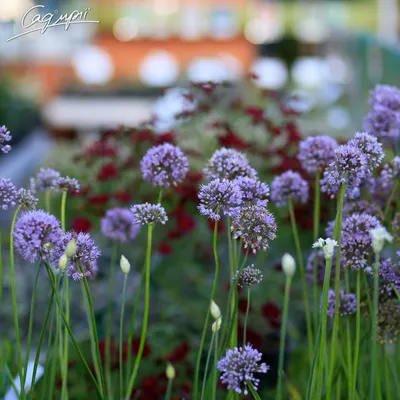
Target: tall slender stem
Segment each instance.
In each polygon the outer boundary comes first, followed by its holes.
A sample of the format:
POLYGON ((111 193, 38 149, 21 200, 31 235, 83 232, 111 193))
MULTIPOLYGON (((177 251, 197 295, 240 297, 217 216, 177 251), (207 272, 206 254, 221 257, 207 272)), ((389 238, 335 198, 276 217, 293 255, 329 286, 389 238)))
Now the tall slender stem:
POLYGON ((341 253, 341 241, 342 223, 344 199, 345 194, 346 190, 346 184, 342 184, 340 190, 339 194, 337 211, 337 215, 335 223, 335 229, 336 237, 338 244, 336 255, 335 278, 335 284, 334 288, 336 296, 335 308, 335 312, 333 324, 332 335, 332 342, 331 347, 329 371, 327 391, 326 400, 329 400, 330 398, 332 386, 334 369, 336 358, 336 346, 338 334, 339 322, 340 317, 339 314, 339 305, 340 295, 339 291, 340 287, 340 273, 341 265, 340 267, 341 253))
POLYGON ((2 240, 1 231, 0 234, 0 305, 2 300, 3 284, 3 262, 2 245, 2 240))
POLYGON ((48 213, 51 213, 51 192, 50 190, 46 190, 44 193, 45 201, 45 208, 48 213))
POLYGON ((246 338, 247 328, 248 318, 250 307, 250 295, 251 291, 249 286, 247 289, 247 301, 245 317, 244 323, 243 338, 243 346, 247 345, 246 344, 246 338))
POLYGON ((212 371, 212 397, 211 395, 212 400, 216 400, 216 395, 218 380, 218 372, 217 368, 218 356, 218 339, 219 331, 218 329, 215 333, 215 337, 214 356, 214 365, 212 371))
POLYGON ((200 399, 203 400, 205 393, 206 384, 208 371, 210 361, 213 353, 214 345, 215 334, 214 331, 211 338, 210 347, 208 353, 204 371, 202 387, 200 399))
MULTIPOLYGON (((229 255, 230 277, 230 286, 232 287, 234 283, 233 280, 235 273, 235 259, 230 226, 231 228, 231 221, 229 217, 227 219, 227 233, 228 243, 229 255)), ((234 347, 237 341, 237 318, 233 318, 235 303, 235 298, 231 296, 229 307, 229 320, 232 319, 232 323, 234 324, 233 333, 230 339, 230 347, 234 347)))
POLYGON ((252 395, 255 400, 261 400, 260 396, 258 394, 254 388, 252 383, 250 382, 252 381, 248 381, 247 384, 248 387, 252 395))
POLYGON ((379 253, 375 253, 375 261, 373 269, 374 282, 373 289, 373 308, 372 321, 371 354, 371 358, 372 362, 371 367, 370 381, 369 400, 373 400, 376 399, 376 395, 379 391, 378 384, 379 386, 379 381, 377 378, 378 371, 377 368, 378 357, 377 348, 377 323, 378 305, 379 283, 379 265, 380 267, 379 253))
POLYGON ((384 220, 386 220, 389 214, 391 206, 391 204, 393 200, 399 185, 400 180, 398 179, 396 179, 393 189, 387 201, 384 212, 384 220))
MULTIPOLYGON (((349 320, 347 318, 346 325, 346 339, 347 355, 348 377, 347 385, 349 398, 351 398, 352 390, 352 372, 353 374, 352 359, 353 356, 351 339, 350 324, 349 320)), ((345 277, 346 293, 350 293, 349 272, 347 267, 344 272, 345 273, 345 277)))
POLYGON ((286 332, 287 328, 288 314, 290 294, 290 289, 292 278, 291 276, 287 276, 286 278, 284 298, 283 315, 281 330, 280 343, 279 359, 278 372, 278 380, 277 387, 276 400, 283 400, 283 387, 282 382, 283 376, 284 360, 285 348, 286 332))
POLYGON ((150 300, 150 277, 151 257, 152 235, 153 229, 154 227, 151 223, 148 227, 147 247, 146 256, 146 260, 145 264, 146 268, 145 279, 145 296, 144 313, 143 320, 141 337, 138 352, 135 361, 133 371, 130 378, 125 398, 129 399, 131 395, 132 391, 134 387, 135 381, 139 368, 141 360, 146 339, 149 312, 150 300))
POLYGON ((218 278, 219 268, 219 263, 217 247, 218 221, 215 221, 214 230, 213 244, 213 248, 215 263, 215 270, 213 284, 210 299, 208 303, 207 312, 204 324, 200 345, 197 356, 196 364, 194 381, 192 399, 197 400, 198 396, 199 382, 199 375, 201 359, 204 346, 205 339, 208 326, 210 314, 210 306, 211 302, 214 298, 218 278))
MULTIPOLYGON (((126 286, 128 274, 124 273, 124 278, 122 294, 121 306, 120 323, 119 349, 119 374, 120 390, 120 394, 124 393, 123 392, 123 380, 124 382, 123 375, 123 326, 124 318, 125 300, 126 286)), ((111 387, 110 390, 111 392, 111 387)))
POLYGON ((292 199, 289 199, 288 204, 289 211, 295 245, 301 280, 306 321, 308 343, 309 363, 311 363, 313 355, 313 335, 311 322, 310 309, 308 295, 307 284, 305 276, 304 266, 303 259, 303 254, 301 248, 297 227, 292 199))
POLYGON ((61 226, 63 231, 65 232, 66 210, 67 191, 65 190, 63 190, 61 196, 61 226))
MULTIPOLYGON (((313 219, 314 217, 313 226, 313 238, 314 244, 318 239, 319 235, 320 215, 320 171, 318 170, 316 174, 315 180, 314 195, 314 210, 313 219)), ((319 295, 318 297, 319 288, 318 263, 317 248, 315 251, 313 277, 313 281, 314 285, 313 289, 314 295, 314 308, 313 312, 314 316, 314 326, 315 334, 317 335, 318 318, 319 312, 318 314, 319 295)))
POLYGON ((172 379, 168 379, 167 389, 166 391, 165 400, 170 400, 172 395, 172 389, 173 381, 172 379))
POLYGON ((360 305, 360 295, 361 291, 360 278, 361 271, 356 271, 356 302, 357 300, 356 308, 356 325, 355 342, 354 365, 353 364, 352 385, 351 398, 355 398, 356 394, 356 385, 358 370, 359 355, 360 347, 360 328, 361 324, 360 305))

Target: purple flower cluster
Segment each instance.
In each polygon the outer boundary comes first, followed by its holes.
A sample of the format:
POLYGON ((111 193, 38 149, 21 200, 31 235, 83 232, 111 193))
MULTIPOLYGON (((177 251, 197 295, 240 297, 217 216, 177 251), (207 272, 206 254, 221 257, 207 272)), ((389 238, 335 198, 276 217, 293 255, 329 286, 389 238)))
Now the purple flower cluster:
POLYGON ((75 280, 80 280, 86 277, 94 277, 98 272, 97 260, 100 256, 101 252, 94 242, 89 233, 66 232, 57 243, 52 253, 52 259, 53 265, 57 266, 61 257, 65 252, 68 244, 73 238, 76 243, 76 250, 74 255, 68 259, 67 267, 65 271, 68 277, 71 277, 75 280))
POLYGON ((188 159, 184 154, 181 149, 168 143, 167 143, 150 148, 141 161, 140 165, 144 179, 156 186, 167 188, 171 186, 175 186, 184 180, 189 170, 189 164, 188 159))
POLYGON ((392 231, 394 239, 398 242, 400 242, 400 212, 397 212, 394 217, 393 221, 392 222, 392 231))
POLYGON ((366 156, 367 160, 367 168, 369 173, 370 173, 381 164, 384 158, 384 154, 382 144, 378 142, 377 138, 367 133, 356 133, 354 138, 347 143, 352 146, 356 147, 366 156))
POLYGON ((8 209, 16 206, 17 202, 17 189, 10 179, 6 178, 0 177, 0 206, 2 210, 8 210, 8 209))
POLYGON ((145 203, 143 204, 135 205, 131 207, 131 211, 133 215, 133 219, 132 223, 139 225, 146 225, 158 223, 164 224, 169 220, 164 208, 159 204, 155 204, 145 203))
POLYGON ((58 188, 62 191, 66 191, 71 193, 75 193, 79 192, 80 188, 80 187, 79 183, 77 179, 66 176, 67 177, 61 177, 57 179, 57 184, 58 188))
POLYGON ((4 153, 5 154, 9 153, 11 150, 11 146, 6 142, 10 142, 12 138, 7 128, 3 125, 4 126, 0 126, 0 151, 4 153))
POLYGON ((208 217, 209 219, 218 221, 221 217, 220 214, 222 211, 225 216, 233 217, 237 215, 242 204, 243 194, 238 185, 233 181, 216 178, 206 185, 200 185, 200 190, 198 194, 198 197, 200 201, 198 208, 201 214, 208 217))
POLYGON ((243 202, 247 204, 253 204, 257 205, 261 207, 266 207, 268 203, 268 200, 270 192, 268 185, 257 178, 243 177, 239 177, 234 181, 239 187, 243 194, 243 202))
POLYGON ((379 221, 383 221, 384 218, 383 213, 381 206, 377 203, 372 201, 366 200, 359 200, 355 201, 346 203, 343 208, 343 219, 355 213, 362 214, 360 213, 365 213, 376 217, 379 221))
POLYGON ((22 208, 27 210, 31 210, 35 209, 38 202, 38 198, 34 197, 30 190, 24 189, 25 188, 20 188, 17 193, 17 199, 18 203, 22 206, 22 208))
POLYGON ((260 380, 254 376, 255 374, 266 373, 270 368, 264 363, 260 363, 262 357, 262 353, 255 349, 250 344, 243 347, 236 347, 233 349, 228 349, 225 356, 217 362, 217 369, 222 372, 221 381, 226 384, 228 389, 232 389, 239 394, 243 392, 246 396, 248 392, 247 386, 249 381, 257 391, 260 380))
POLYGON ((239 177, 256 177, 257 173, 251 166, 246 156, 242 153, 232 149, 222 148, 215 152, 209 160, 206 167, 203 171, 207 180, 211 181, 218 178, 223 179, 233 180, 239 177))
POLYGON ((379 273, 382 278, 388 283, 390 283, 394 285, 399 292, 400 290, 400 262, 394 263, 391 258, 389 258, 382 261, 381 260, 380 266, 379 273))
POLYGON ((41 252, 43 256, 43 259, 48 260, 50 256, 58 245, 62 237, 62 231, 60 223, 53 215, 41 210, 25 212, 16 222, 13 234, 14 240, 15 248, 19 255, 26 260, 32 263, 41 259, 41 252))
POLYGON ((233 219, 231 228, 234 232, 233 238, 236 239, 240 238, 243 242, 245 248, 250 247, 253 253, 262 250, 266 250, 269 246, 269 240, 274 240, 276 237, 277 225, 274 217, 270 212, 265 209, 255 205, 242 207, 237 216, 233 219))
POLYGON ((383 106, 395 112, 400 112, 400 89, 396 87, 387 85, 377 85, 370 93, 369 103, 371 107, 378 105, 383 106))
POLYGON ((335 160, 335 150, 338 145, 335 139, 324 135, 322 136, 309 137, 301 142, 300 141, 298 158, 301 164, 303 169, 313 176, 319 171, 323 171, 329 164, 335 160))
POLYGON ((307 202, 309 193, 309 186, 307 182, 303 179, 299 173, 290 170, 276 177, 275 177, 271 184, 271 199, 275 202, 278 207, 283 206, 287 204, 290 199, 296 204, 303 204, 307 202))
MULTIPOLYGON (((339 297, 339 315, 342 316, 350 315, 355 313, 357 308, 357 302, 355 294, 345 294, 343 290, 340 290, 339 297)), ((335 312, 336 294, 334 290, 330 289, 328 293, 328 303, 327 316, 334 318, 335 312)))
POLYGON ((35 194, 37 191, 54 190, 58 190, 59 186, 58 185, 58 181, 60 177, 60 173, 50 168, 41 168, 35 177, 30 179, 31 188, 31 192, 35 194))
POLYGON ((108 210, 104 216, 101 221, 101 231, 104 236, 111 239, 121 243, 125 243, 129 241, 134 239, 138 234, 140 230, 140 225, 134 224, 134 217, 132 213, 129 209, 125 208, 120 208, 116 207, 108 210))
POLYGON ((233 278, 233 280, 237 280, 240 287, 248 286, 249 287, 253 285, 261 283, 263 279, 263 275, 261 270, 254 267, 254 263, 250 266, 246 266, 243 270, 239 271, 238 270, 233 278))

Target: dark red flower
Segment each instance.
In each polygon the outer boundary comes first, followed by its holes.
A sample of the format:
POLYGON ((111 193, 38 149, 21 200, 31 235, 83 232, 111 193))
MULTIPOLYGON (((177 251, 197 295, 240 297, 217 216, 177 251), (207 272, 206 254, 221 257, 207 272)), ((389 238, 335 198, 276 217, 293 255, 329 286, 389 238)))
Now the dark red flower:
POLYGON ((104 165, 103 165, 100 170, 98 174, 97 179, 101 181, 111 179, 118 177, 118 170, 115 164, 113 163, 108 163, 104 165))
MULTIPOLYGON (((132 340, 131 349, 131 355, 135 357, 138 353, 139 348, 140 344, 140 338, 135 338, 132 340)), ((128 346, 128 341, 125 341, 122 346, 122 351, 123 361, 126 362, 128 354, 129 349, 128 346)), ((148 357, 151 353, 151 348, 146 342, 143 349, 142 358, 144 359, 148 357)))
POLYGON ((167 132, 157 136, 157 144, 170 143, 174 144, 175 136, 173 132, 167 132))
MULTIPOLYGON (((238 308, 239 312, 244 313, 246 313, 247 307, 247 299, 239 299, 238 304, 238 308)), ((249 312, 252 312, 252 307, 250 306, 249 312)))
POLYGON ((92 228, 92 224, 90 220, 84 217, 77 217, 73 220, 72 225, 72 229, 76 232, 81 232, 85 233, 90 232, 91 228, 92 228))
POLYGON ((237 135, 231 131, 229 129, 225 135, 220 137, 219 140, 221 146, 238 149, 239 150, 247 149, 250 145, 237 135))
POLYGON ((96 205, 98 206, 107 204, 110 199, 110 196, 106 194, 96 194, 98 195, 93 195, 88 198, 88 202, 92 205, 96 205))
POLYGON ((116 148, 107 143, 103 141, 99 141, 92 144, 84 149, 84 156, 89 157, 115 157, 117 154, 116 148))
POLYGON ((172 254, 173 250, 172 247, 166 242, 164 241, 159 244, 157 249, 159 253, 166 256, 172 254))
POLYGON ((190 215, 186 213, 182 212, 177 215, 177 228, 181 233, 186 234, 190 232, 195 228, 196 224, 196 222, 194 218, 190 215))
POLYGON ((262 305, 261 310, 263 316, 268 322, 272 328, 279 329, 281 325, 281 312, 279 308, 275 303, 271 302, 267 302, 262 305))
MULTIPOLYGON (((263 343, 263 336, 262 336, 258 333, 248 326, 247 328, 246 335, 246 341, 247 343, 251 343, 254 347, 260 349, 263 343)), ((240 322, 238 325, 238 339, 241 343, 243 341, 243 337, 244 327, 240 322)))
POLYGON ((252 117, 252 120, 253 124, 257 124, 263 121, 264 117, 263 118, 264 111, 262 108, 255 106, 250 106, 245 108, 245 113, 251 117, 252 117))
POLYGON ((288 133, 288 137, 289 143, 297 143, 301 141, 302 139, 300 132, 298 128, 294 123, 290 122, 286 124, 286 129, 288 133))
POLYGON ((114 193, 113 197, 117 200, 122 203, 130 203, 132 200, 132 195, 126 190, 122 190, 115 193, 114 193))
MULTIPOLYGON (((222 220, 218 221, 217 232, 219 234, 224 232, 225 228, 223 220, 221 219, 222 220)), ((208 219, 207 221, 208 227, 211 232, 214 232, 215 226, 215 221, 211 220, 208 219)))
MULTIPOLYGON (((118 347, 113 337, 111 337, 110 340, 110 357, 111 363, 114 363, 117 358, 118 360, 119 351, 118 347)), ((99 350, 101 359, 103 363, 105 362, 106 358, 107 351, 106 350, 106 339, 104 338, 99 341, 99 350)))
POLYGON ((186 359, 187 356, 189 352, 190 348, 187 342, 183 342, 174 349, 170 354, 164 358, 172 363, 176 363, 181 362, 186 359))

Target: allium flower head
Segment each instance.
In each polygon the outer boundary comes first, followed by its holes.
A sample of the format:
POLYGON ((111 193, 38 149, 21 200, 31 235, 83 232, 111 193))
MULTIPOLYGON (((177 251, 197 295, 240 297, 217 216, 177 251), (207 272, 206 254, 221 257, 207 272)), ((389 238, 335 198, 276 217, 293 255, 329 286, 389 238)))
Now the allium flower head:
POLYGON ((364 200, 359 200, 352 202, 348 202, 344 205, 343 212, 343 216, 344 218, 354 213, 366 213, 370 215, 375 216, 379 221, 383 221, 383 214, 381 206, 379 204, 372 201, 364 200))
POLYGON ((250 266, 246 266, 243 270, 239 271, 237 271, 233 279, 238 281, 238 284, 240 287, 249 286, 249 287, 256 284, 261 283, 263 279, 263 275, 261 270, 254 267, 254 263, 250 266))
POLYGON ((268 199, 270 192, 268 185, 257 178, 243 177, 239 177, 233 182, 237 183, 243 194, 243 202, 249 204, 253 204, 257 205, 261 207, 266 207, 268 203, 268 199))
POLYGON ((290 170, 276 177, 275 177, 271 184, 271 199, 275 202, 278 207, 286 205, 289 200, 291 200, 296 204, 303 204, 307 202, 309 193, 309 187, 307 181, 303 179, 299 173, 290 170))
POLYGON ((17 189, 10 179, 6 178, 0 177, 0 206, 2 210, 8 210, 8 209, 16 206, 17 198, 17 189))
POLYGON ((68 263, 65 271, 68 277, 71 277, 75 280, 80 280, 86 277, 94 277, 98 271, 97 260, 101 254, 101 252, 94 242, 89 233, 84 233, 68 232, 63 235, 61 239, 55 247, 52 254, 53 265, 57 266, 61 257, 66 251, 68 245, 73 238, 76 243, 76 250, 73 256, 68 259, 68 263))
POLYGON ((393 284, 399 292, 400 289, 400 262, 394 263, 391 258, 388 258, 380 262, 379 274, 386 283, 393 284))
POLYGON ((393 235, 396 241, 400 243, 400 212, 397 212, 394 217, 393 221, 392 222, 392 229, 393 235))
MULTIPOLYGON (((339 294, 339 315, 344 316, 354 314, 356 311, 357 305, 356 296, 353 294, 345 294, 342 289, 339 294)), ((335 313, 336 294, 334 290, 330 289, 328 295, 328 304, 327 315, 330 317, 334 317, 335 313)))
POLYGON ((221 381, 226 384, 228 389, 232 389, 236 392, 240 394, 243 392, 246 396, 248 393, 247 385, 250 381, 256 391, 260 380, 254 374, 265 373, 270 369, 265 363, 261 363, 262 355, 259 351, 255 349, 249 344, 242 347, 236 347, 233 349, 228 349, 225 356, 217 364, 217 369, 222 372, 221 381))
POLYGON ((237 239, 240 238, 243 242, 245 248, 250 247, 253 253, 262 250, 266 250, 269 246, 269 240, 272 240, 276 238, 277 225, 274 216, 267 210, 258 206, 253 205, 241 208, 238 215, 233 219, 231 228, 234 233, 233 239, 237 239))
POLYGON ((335 139, 328 136, 317 136, 313 137, 310 137, 300 142, 298 158, 304 170, 313 175, 322 170, 335 160, 335 150, 338 145, 335 139))
POLYGON ((80 188, 80 185, 77 179, 66 176, 67 177, 62 177, 58 178, 57 182, 58 188, 62 191, 66 191, 71 193, 75 193, 79 192, 80 188))
POLYGON ((58 190, 58 181, 60 177, 60 173, 50 168, 41 168, 35 177, 31 179, 31 189, 32 193, 36 193, 36 191, 54 190, 58 190))
POLYGON ((384 158, 384 154, 382 144, 377 141, 377 138, 367 133, 356 133, 354 138, 350 140, 348 144, 356 147, 366 156, 367 160, 367 167, 370 173, 381 164, 384 158))
POLYGON ((220 215, 221 212, 230 217, 234 217, 239 211, 242 202, 243 194, 238 185, 233 181, 216 178, 206 185, 202 184, 199 191, 198 196, 200 203, 198 207, 201 214, 213 220, 220 220, 221 216, 220 215))
POLYGON ((338 246, 338 242, 329 238, 325 239, 319 238, 317 242, 314 243, 312 247, 315 248, 320 248, 323 250, 324 256, 326 260, 333 258, 334 252, 334 248, 338 246))
POLYGON ((35 209, 38 202, 38 198, 34 197, 30 190, 24 189, 25 188, 20 188, 17 193, 17 199, 18 203, 22 206, 22 208, 27 210, 31 210, 35 209))
POLYGON ((400 89, 396 87, 387 85, 377 85, 370 93, 369 103, 371 107, 378 105, 383 106, 397 113, 398 111, 400 114, 400 89))
POLYGON ((371 109, 365 117, 363 126, 366 131, 371 134, 379 138, 392 139, 396 137, 399 133, 400 125, 400 120, 398 115, 392 110, 383 106, 377 105, 371 108, 371 109))
POLYGON ((111 239, 121 243, 125 243, 129 241, 134 239, 138 234, 140 229, 140 225, 134 224, 134 216, 130 210, 126 208, 120 208, 116 207, 107 211, 105 215, 101 220, 101 231, 104 236, 111 239))
POLYGON ((143 225, 147 225, 157 223, 165 224, 169 220, 164 208, 159 204, 155 204, 145 203, 143 204, 135 205, 131 207, 131 211, 133 215, 133 224, 143 225))
POLYGON ((32 263, 33 263, 41 259, 41 252, 43 256, 43 259, 48 260, 54 249, 59 243, 62 237, 62 231, 60 223, 56 217, 42 210, 35 210, 24 213, 16 222, 13 234, 15 249, 22 258, 32 263))
POLYGON ((11 150, 11 146, 6 142, 10 142, 12 138, 7 128, 3 125, 4 126, 0 126, 0 150, 5 154, 9 153, 11 150))
POLYGON ((257 177, 257 172, 251 167, 246 155, 233 149, 221 148, 214 153, 208 162, 206 167, 203 171, 207 180, 224 179, 233 180, 241 176, 244 177, 257 177))
POLYGON ((189 164, 188 159, 184 154, 180 148, 168 143, 166 143, 150 148, 142 159, 140 165, 144 179, 156 186, 167 188, 171 186, 175 186, 184 180, 189 170, 189 164))

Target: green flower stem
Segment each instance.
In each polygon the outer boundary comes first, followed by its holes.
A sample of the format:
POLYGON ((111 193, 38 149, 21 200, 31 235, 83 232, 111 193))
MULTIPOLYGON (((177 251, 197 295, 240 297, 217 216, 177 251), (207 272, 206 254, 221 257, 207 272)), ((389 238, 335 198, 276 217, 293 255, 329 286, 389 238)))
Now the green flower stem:
MULTIPOLYGON (((316 174, 315 180, 314 191, 314 208, 313 219, 314 217, 313 226, 313 239, 314 243, 318 240, 319 236, 320 214, 320 171, 318 170, 316 174)), ((313 312, 314 320, 314 327, 315 335, 317 335, 319 310, 318 311, 319 302, 318 269, 318 265, 317 248, 315 251, 314 265, 313 278, 314 287, 313 288, 314 308, 313 312)))
POLYGON ((2 248, 2 240, 1 231, 0 234, 0 305, 2 300, 3 284, 3 265, 2 248))
POLYGON ((204 398, 206 385, 208 370, 211 357, 211 356, 213 353, 214 341, 215 337, 215 333, 213 332, 211 339, 210 346, 207 357, 205 368, 204 372, 203 379, 201 394, 200 399, 203 400, 204 398))
POLYGON ((172 379, 168 379, 167 389, 166 391, 165 400, 170 400, 172 395, 172 389, 173 381, 172 379))
POLYGON ((212 372, 212 397, 211 395, 212 400, 216 400, 216 396, 218 380, 218 372, 217 368, 218 356, 218 338, 219 332, 218 329, 215 333, 215 337, 214 356, 214 364, 212 372))
POLYGON ((277 387, 276 400, 283 400, 283 387, 282 383, 283 375, 284 362, 285 346, 286 334, 288 318, 289 303, 290 295, 290 289, 292 280, 292 276, 286 276, 285 288, 284 299, 283 313, 281 330, 280 341, 279 361, 278 372, 278 380, 277 387))
MULTIPOLYGON (((17 355, 17 359, 19 371, 18 371, 20 378, 21 384, 23 381, 22 361, 21 350, 20 335, 19 331, 18 310, 16 293, 15 278, 15 272, 14 249, 14 240, 13 236, 16 219, 21 209, 21 205, 19 205, 16 210, 13 217, 11 225, 10 234, 10 270, 11 290, 12 302, 13 306, 14 322, 16 345, 17 355)), ((21 385, 21 399, 25 398, 25 394, 24 385, 21 385)))
MULTIPOLYGON (((235 260, 234 251, 231 234, 231 221, 229 217, 228 217, 226 222, 227 228, 228 247, 229 251, 229 255, 230 277, 230 287, 233 287, 233 280, 235 273, 235 260)), ((231 347, 234 347, 237 340, 237 318, 233 318, 235 306, 235 299, 233 296, 230 298, 229 309, 229 320, 233 320, 232 321, 234 325, 233 332, 229 343, 231 347)))
POLYGON ((247 289, 247 303, 245 317, 244 323, 243 338, 243 346, 247 345, 246 344, 246 338, 247 328, 248 318, 250 307, 250 295, 251 291, 249 286, 247 289))
POLYGON ((215 221, 214 230, 213 244, 213 248, 215 263, 215 270, 213 284, 210 299, 207 305, 207 312, 204 324, 200 345, 197 356, 192 397, 194 400, 198 400, 199 378, 200 366, 203 349, 209 321, 210 313, 210 306, 211 302, 214 298, 218 278, 219 268, 219 263, 217 247, 218 223, 218 221, 215 221))
POLYGON ((391 209, 391 205, 398 188, 400 180, 398 178, 395 182, 393 189, 387 201, 384 212, 384 221, 386 220, 389 215, 390 209, 391 209))
POLYGON ((44 193, 45 201, 45 210, 49 213, 51 213, 51 192, 50 190, 46 190, 44 193))
MULTIPOLYGON (((351 382, 353 381, 352 376, 353 371, 352 362, 353 353, 352 350, 352 345, 349 319, 347 319, 346 324, 346 334, 345 332, 346 338, 347 359, 348 379, 347 381, 348 385, 348 394, 349 398, 351 398, 352 390, 351 388, 352 386, 351 382)), ((345 277, 346 293, 350 293, 349 272, 347 267, 344 272, 345 273, 345 277)))
POLYGON ((63 190, 61 196, 61 226, 63 231, 65 232, 65 227, 66 213, 66 209, 67 191, 65 190, 63 190))
POLYGON ((303 297, 305 312, 307 332, 308 347, 309 359, 309 363, 313 362, 312 361, 313 353, 313 336, 309 304, 307 285, 305 277, 304 265, 303 260, 303 254, 301 248, 298 231, 297 227, 292 199, 289 199, 288 204, 289 211, 293 234, 296 250, 302 286, 303 297))
POLYGON ((68 322, 62 309, 61 302, 57 290, 55 282, 53 273, 50 266, 45 261, 45 266, 47 271, 54 295, 55 295, 57 305, 63 321, 67 329, 76 350, 89 376, 95 387, 97 393, 100 399, 105 400, 101 389, 96 380, 83 355, 81 351, 78 343, 70 327, 68 322))
POLYGON ((382 344, 381 349, 383 365, 383 374, 385 393, 384 398, 391 398, 391 382, 389 376, 389 368, 388 357, 386 349, 385 344, 382 344))
POLYGON ((106 380, 108 392, 108 398, 111 400, 113 399, 113 394, 111 378, 111 353, 110 349, 111 341, 112 319, 112 307, 113 301, 112 301, 115 288, 115 268, 117 261, 118 247, 118 243, 114 241, 111 258, 110 272, 108 290, 108 302, 107 319, 107 323, 105 349, 105 370, 106 380))
POLYGON ((373 310, 372 319, 371 358, 372 362, 371 367, 370 381, 369 400, 375 400, 376 396, 380 389, 379 387, 379 381, 378 377, 379 371, 377 367, 378 360, 377 343, 377 323, 378 305, 379 283, 379 268, 380 266, 379 253, 375 253, 375 261, 373 269, 374 282, 373 289, 373 310))
POLYGON ((152 235, 154 226, 151 223, 148 227, 147 247, 146 256, 146 260, 145 264, 146 268, 145 279, 145 296, 144 313, 143 320, 141 337, 138 352, 135 361, 133 370, 129 381, 127 390, 125 398, 128 399, 130 398, 132 391, 134 387, 135 381, 139 368, 141 360, 146 338, 149 312, 150 302, 150 277, 151 257, 152 235))
POLYGON ((339 302, 340 298, 339 294, 340 284, 340 280, 341 240, 343 212, 344 198, 346 190, 346 184, 342 184, 340 189, 338 201, 336 221, 335 222, 335 239, 337 239, 338 245, 336 253, 335 280, 334 288, 336 296, 335 309, 335 313, 333 322, 332 337, 328 382, 327 389, 326 400, 330 399, 333 381, 333 377, 336 358, 336 347, 338 335, 339 323, 340 316, 339 313, 339 302))
MULTIPOLYGON (((121 395, 123 392, 123 384, 124 380, 123 375, 123 329, 124 316, 125 302, 126 287, 128 274, 124 273, 124 280, 123 285, 121 305, 120 324, 119 348, 119 364, 120 368, 119 372, 120 392, 121 395)), ((111 387, 110 390, 111 392, 111 387)))
POLYGON ((254 388, 252 383, 249 381, 248 380, 247 385, 252 395, 255 400, 261 400, 260 396, 258 394, 254 388))
POLYGON ((26 386, 27 366, 28 367, 30 352, 31 344, 32 333, 33 323, 34 307, 35 303, 35 298, 37 286, 40 270, 41 264, 39 264, 37 270, 35 278, 33 290, 31 299, 30 312, 29 320, 28 335, 27 347, 24 366, 23 380, 21 383, 23 382, 24 386, 26 386))
POLYGON ((5 369, 11 385, 12 386, 17 397, 19 397, 19 391, 14 382, 14 379, 8 365, 6 363, 5 365, 5 369))
POLYGON ((356 321, 355 344, 354 363, 353 368, 352 381, 351 398, 356 398, 356 385, 358 369, 359 356, 360 346, 361 318, 360 311, 361 289, 360 279, 361 271, 358 270, 356 273, 356 299, 357 303, 356 307, 356 321))

